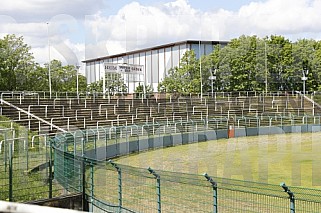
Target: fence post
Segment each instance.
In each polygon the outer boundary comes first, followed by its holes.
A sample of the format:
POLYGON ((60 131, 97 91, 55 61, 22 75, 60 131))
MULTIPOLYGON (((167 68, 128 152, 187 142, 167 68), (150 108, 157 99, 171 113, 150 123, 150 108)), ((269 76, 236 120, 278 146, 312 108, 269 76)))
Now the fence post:
POLYGON ((49 168, 49 198, 52 198, 52 178, 53 180, 52 173, 52 143, 50 139, 49 142, 49 166, 48 164, 49 168))
POLYGON ((109 164, 110 162, 112 166, 117 170, 118 174, 118 197, 119 205, 118 203, 119 207, 119 212, 121 212, 122 208, 122 175, 121 168, 111 160, 109 160, 109 164))
POLYGON ((295 213, 295 201, 294 194, 284 182, 280 184, 280 185, 289 196, 290 202, 290 213, 295 213))
POLYGON ((217 183, 206 173, 204 173, 204 176, 207 180, 208 181, 211 183, 213 190, 213 213, 217 213, 218 211, 217 195, 217 183))
POLYGON ((92 213, 94 211, 93 209, 94 193, 94 166, 92 162, 90 164, 90 170, 91 186, 91 190, 90 194, 91 198, 90 203, 91 201, 91 209, 92 213))
POLYGON ((9 201, 13 201, 13 162, 12 143, 9 143, 9 201))
POLYGON ((87 199, 86 190, 86 159, 83 154, 82 157, 82 206, 83 204, 82 208, 84 208, 81 210, 85 211, 89 211, 89 208, 88 203, 86 199, 87 199))
POLYGON ((151 174, 155 177, 157 182, 156 182, 157 198, 157 203, 158 213, 161 213, 161 192, 160 177, 154 170, 149 167, 148 170, 150 173, 151 174))

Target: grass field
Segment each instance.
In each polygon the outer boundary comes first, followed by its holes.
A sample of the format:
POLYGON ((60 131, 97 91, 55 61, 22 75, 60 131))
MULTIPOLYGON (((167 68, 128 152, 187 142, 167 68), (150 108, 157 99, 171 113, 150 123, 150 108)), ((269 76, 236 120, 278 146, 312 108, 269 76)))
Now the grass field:
POLYGON ((212 176, 222 177, 266 183, 277 184, 284 182, 289 185, 313 188, 321 188, 321 152, 321 133, 298 133, 294 134, 285 134, 265 136, 224 139, 185 145, 162 149, 158 149, 119 158, 116 162, 122 164, 143 168, 151 167, 152 169, 197 174, 202 174, 206 172, 212 176))

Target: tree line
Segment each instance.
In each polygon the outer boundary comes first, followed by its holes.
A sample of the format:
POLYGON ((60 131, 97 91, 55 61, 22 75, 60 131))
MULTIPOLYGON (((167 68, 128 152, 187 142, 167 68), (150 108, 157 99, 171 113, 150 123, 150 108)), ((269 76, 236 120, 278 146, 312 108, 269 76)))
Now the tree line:
MULTIPOLYGON (((321 89, 321 41, 310 39, 300 39, 294 42, 282 36, 277 35, 261 38, 254 36, 243 36, 233 39, 225 46, 216 45, 213 52, 198 59, 194 51, 189 51, 185 53, 180 62, 179 66, 169 70, 168 74, 160 84, 158 90, 164 92, 187 94, 192 93, 201 93, 201 87, 203 92, 220 91, 292 91, 297 90, 302 91, 303 87, 302 77, 306 77, 306 91, 316 91, 321 89)), ((48 63, 41 66, 36 62, 31 51, 31 47, 24 43, 23 37, 18 37, 14 35, 6 35, 0 41, 0 91, 49 91, 48 63)), ((52 91, 65 92, 71 92, 76 91, 77 69, 75 65, 64 65, 58 60, 50 61, 52 91)), ((121 75, 114 75, 111 82, 107 82, 106 92, 115 93, 127 93, 128 89, 121 75)), ((102 80, 88 85, 83 75, 78 75, 79 85, 79 91, 86 91, 91 90, 102 91, 102 80)), ((142 88, 138 87, 134 90, 138 92, 142 88)), ((112 79, 108 75, 106 79, 112 79)))
MULTIPOLYGON (((31 52, 31 47, 24 43, 23 37, 18 37, 13 34, 11 35, 7 35, 0 39, 0 91, 49 91, 49 80, 48 63, 41 66, 35 62, 34 56, 31 52)), ((65 92, 72 92, 76 91, 77 71, 77 67, 74 65, 69 65, 63 66, 61 61, 53 60, 50 63, 50 71, 52 91, 65 92)), ((78 79, 79 83, 78 85, 79 91, 86 91, 87 87, 86 78, 82 75, 78 74, 78 79)))
POLYGON ((198 59, 193 50, 186 52, 182 58, 179 66, 169 71, 168 75, 164 79, 159 86, 159 91, 168 92, 175 92, 183 94, 196 93, 201 93, 201 84, 203 92, 220 91, 302 91, 303 87, 302 77, 307 77, 306 84, 307 91, 315 91, 321 89, 321 41, 317 41, 312 39, 300 39, 294 42, 282 36, 274 35, 269 37, 261 38, 254 36, 243 36, 233 39, 224 47, 216 45, 213 52, 198 59))

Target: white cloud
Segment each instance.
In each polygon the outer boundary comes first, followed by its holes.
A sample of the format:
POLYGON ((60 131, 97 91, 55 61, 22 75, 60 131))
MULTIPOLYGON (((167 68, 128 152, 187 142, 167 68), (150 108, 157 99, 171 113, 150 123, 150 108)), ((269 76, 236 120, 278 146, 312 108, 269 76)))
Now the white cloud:
POLYGON ((69 1, 61 0, 1 0, 0 14, 10 16, 20 22, 36 21, 43 20, 49 20, 50 18, 59 14, 67 14, 72 16, 76 18, 84 18, 85 15, 89 14, 93 14, 97 12, 100 8, 104 7, 104 0, 93 0, 89 1, 85 0, 73 0, 69 1))
POLYGON ((53 50, 52 57, 59 59, 66 63, 75 63, 80 60, 109 55, 126 51, 143 48, 166 43, 190 39, 215 40, 228 40, 239 36, 243 34, 265 36, 273 34, 283 35, 293 40, 304 37, 321 39, 321 20, 318 15, 321 10, 321 0, 298 0, 294 2, 289 0, 267 0, 263 2, 254 2, 243 6, 237 11, 231 11, 222 9, 216 10, 201 11, 192 7, 187 0, 177 0, 161 5, 143 5, 137 2, 133 2, 124 6, 115 15, 106 16, 105 11, 101 11, 103 0, 87 1, 81 0, 62 3, 64 0, 30 0, 26 1, 20 0, 4 0, 3 6, 0 11, 0 34, 13 33, 24 36, 26 42, 33 47, 33 51, 38 62, 42 64, 47 62, 47 27, 46 23, 49 19, 49 34, 53 50), (20 21, 12 14, 19 14, 19 18, 27 18, 26 21, 20 21), (29 15, 36 17, 28 19, 29 15))
POLYGON ((108 53, 113 54, 122 49, 131 50, 163 43, 189 39, 226 40, 243 35, 252 35, 267 36, 273 34, 279 34, 297 39, 303 35, 320 38, 321 26, 321 20, 319 17, 319 11, 321 11, 321 0, 298 0, 294 2, 289 0, 270 0, 263 2, 253 2, 247 5, 242 6, 239 11, 234 12, 221 9, 216 11, 202 12, 191 7, 187 0, 176 0, 160 7, 152 6, 145 6, 135 2, 129 4, 120 9, 116 16, 104 17, 99 13, 92 17, 87 22, 87 30, 93 33, 91 38, 94 38, 100 42, 105 41, 106 44, 113 43, 113 46, 107 45, 108 53), (117 50, 113 47, 117 45, 117 50))
POLYGON ((43 22, 38 22, 20 23, 8 16, 2 16, 4 21, 0 21, 0 36, 2 37, 7 34, 15 34, 18 36, 23 36, 24 42, 32 47, 32 51, 37 62, 41 65, 48 62, 48 38, 50 41, 52 55, 51 59, 56 59, 60 60, 65 64, 79 64, 82 59, 83 61, 85 54, 85 50, 84 39, 81 40, 83 32, 81 28, 82 24, 72 16, 66 15, 57 15, 52 17, 49 23, 43 22))
POLYGON ((289 0, 270 0, 263 3, 262 2, 254 3, 242 7, 237 15, 241 18, 239 19, 247 20, 252 30, 256 30, 260 34, 266 33, 281 34, 298 34, 303 32, 320 33, 321 31, 321 22, 320 18, 321 2, 320 0, 298 0, 294 2, 289 0))

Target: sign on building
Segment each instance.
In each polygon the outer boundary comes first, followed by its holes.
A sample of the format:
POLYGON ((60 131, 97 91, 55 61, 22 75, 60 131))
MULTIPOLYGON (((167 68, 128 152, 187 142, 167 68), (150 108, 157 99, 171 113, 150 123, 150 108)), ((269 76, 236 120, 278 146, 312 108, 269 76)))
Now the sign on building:
POLYGON ((143 66, 141 65, 122 64, 105 63, 104 62, 105 72, 110 73, 128 74, 144 74, 143 71, 143 66))

